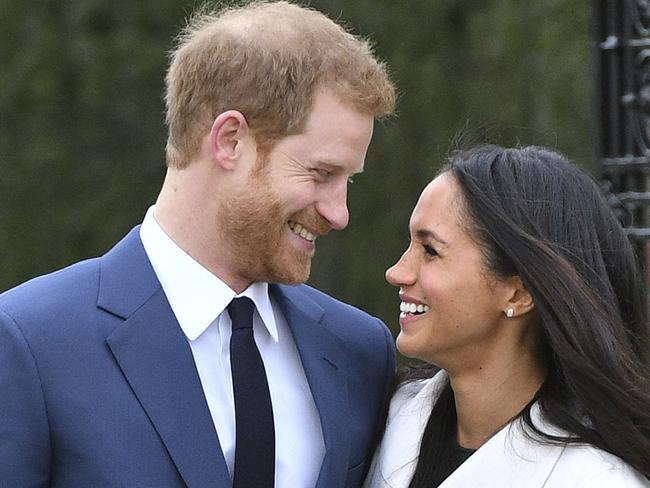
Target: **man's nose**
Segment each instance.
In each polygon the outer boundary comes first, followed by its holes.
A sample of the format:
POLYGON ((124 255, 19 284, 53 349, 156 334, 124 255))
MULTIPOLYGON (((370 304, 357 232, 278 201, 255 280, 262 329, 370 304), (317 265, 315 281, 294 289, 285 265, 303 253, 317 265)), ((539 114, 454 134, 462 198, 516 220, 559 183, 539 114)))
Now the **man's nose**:
POLYGON ((347 179, 346 179, 326 189, 323 193, 322 197, 315 207, 318 212, 329 224, 332 229, 341 230, 347 226, 349 221, 349 213, 347 205, 347 179))

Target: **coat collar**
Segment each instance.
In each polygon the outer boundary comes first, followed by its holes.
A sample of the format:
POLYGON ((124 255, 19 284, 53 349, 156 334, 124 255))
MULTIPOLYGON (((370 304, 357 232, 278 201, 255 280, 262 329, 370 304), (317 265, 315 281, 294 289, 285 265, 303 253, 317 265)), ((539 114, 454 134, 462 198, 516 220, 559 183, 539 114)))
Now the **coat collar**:
MULTIPOLYGON (((520 418, 509 424, 491 438, 441 484, 439 488, 460 488, 471 486, 478 488, 497 488, 505 486, 528 488, 544 487, 562 453, 567 446, 563 444, 552 444, 544 443, 527 428, 520 418)), ((539 407, 536 403, 531 409, 531 420, 544 431, 565 436, 567 432, 561 432, 544 421, 539 407)))
POLYGON ((177 322, 145 253, 136 227, 119 243, 100 260, 100 284, 97 306, 125 320, 107 337, 107 343, 125 377, 154 426, 185 483, 190 488, 228 486, 231 482, 194 363, 190 347, 177 322))
MULTIPOLYGON (((439 488, 499 488, 507 486, 522 488, 542 488, 552 472, 566 446, 540 443, 524 426, 521 421, 515 420, 507 425, 482 446, 441 484, 439 488)), ((431 411, 446 381, 446 372, 441 371, 432 378, 404 385, 397 392, 392 402, 385 434, 372 466, 370 476, 365 486, 374 488, 379 487, 407 488, 414 473, 420 448, 420 442, 431 411)), ((539 407, 536 403, 531 410, 531 419, 542 431, 561 436, 569 435, 544 421, 539 407)))
POLYGON ((100 279, 97 306, 121 318, 126 318, 131 315, 160 289, 160 284, 150 263, 140 240, 139 233, 140 226, 136 226, 128 234, 100 259, 100 279))

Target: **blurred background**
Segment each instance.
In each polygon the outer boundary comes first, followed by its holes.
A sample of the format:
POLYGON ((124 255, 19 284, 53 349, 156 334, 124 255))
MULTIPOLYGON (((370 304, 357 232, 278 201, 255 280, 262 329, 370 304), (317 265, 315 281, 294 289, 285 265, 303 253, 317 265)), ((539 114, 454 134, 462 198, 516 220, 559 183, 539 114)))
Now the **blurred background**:
MULTIPOLYGON (((559 150, 588 170, 594 172, 594 99, 590 4, 584 0, 311 0, 312 6, 347 24, 353 32, 373 39, 378 55, 387 62, 400 93, 397 116, 377 125, 364 173, 354 180, 349 199, 351 219, 349 228, 319 241, 310 283, 343 300, 372 312, 397 330, 398 294, 384 281, 384 272, 400 255, 408 243, 407 222, 418 195, 457 141, 546 145, 559 150)), ((87 257, 102 254, 143 218, 146 209, 154 201, 165 174, 163 80, 172 39, 197 2, 176 0, 39 0, 0 0, 0 290, 87 257)))

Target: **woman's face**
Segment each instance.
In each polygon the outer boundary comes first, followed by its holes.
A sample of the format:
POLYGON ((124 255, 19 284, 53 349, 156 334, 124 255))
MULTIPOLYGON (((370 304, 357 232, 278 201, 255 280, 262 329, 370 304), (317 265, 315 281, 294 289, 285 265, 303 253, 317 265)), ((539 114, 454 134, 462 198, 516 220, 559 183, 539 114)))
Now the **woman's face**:
POLYGON ((492 354, 497 354, 513 336, 503 331, 508 329, 504 312, 513 293, 512 285, 506 280, 499 280, 486 270, 480 249, 460 223, 459 216, 462 211, 462 200, 454 178, 448 173, 444 173, 431 182, 422 193, 411 217, 409 226, 410 244, 398 262, 385 272, 388 282, 400 288, 400 333, 397 339, 397 348, 402 354, 429 362, 447 369, 457 364, 478 366, 492 354))

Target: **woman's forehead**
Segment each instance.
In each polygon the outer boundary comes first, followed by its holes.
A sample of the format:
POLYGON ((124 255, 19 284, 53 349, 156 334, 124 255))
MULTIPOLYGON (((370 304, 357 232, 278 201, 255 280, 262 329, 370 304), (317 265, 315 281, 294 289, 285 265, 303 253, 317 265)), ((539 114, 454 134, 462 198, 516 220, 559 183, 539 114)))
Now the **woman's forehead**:
POLYGON ((444 173, 437 177, 424 189, 412 214, 410 223, 411 229, 414 233, 420 232, 422 230, 431 231, 442 236, 441 232, 452 232, 452 228, 456 229, 460 227, 459 216, 459 207, 460 203, 458 186, 453 177, 449 173, 444 173))

